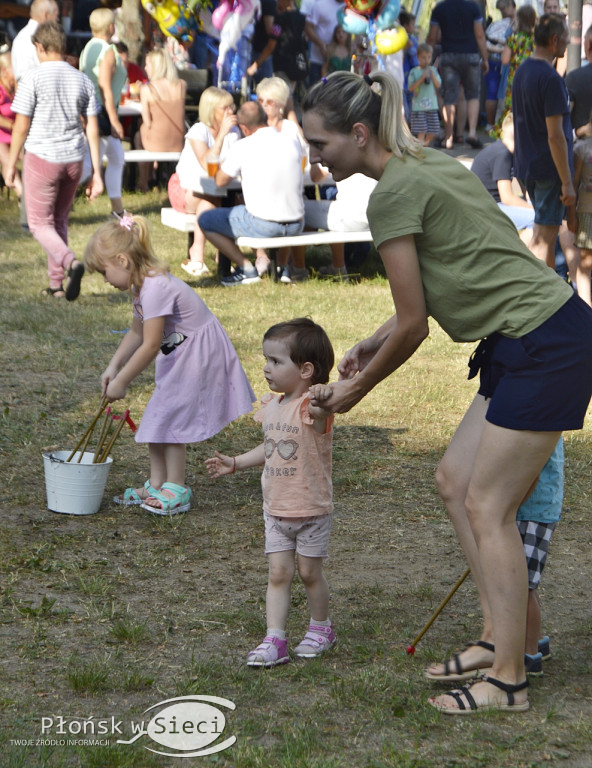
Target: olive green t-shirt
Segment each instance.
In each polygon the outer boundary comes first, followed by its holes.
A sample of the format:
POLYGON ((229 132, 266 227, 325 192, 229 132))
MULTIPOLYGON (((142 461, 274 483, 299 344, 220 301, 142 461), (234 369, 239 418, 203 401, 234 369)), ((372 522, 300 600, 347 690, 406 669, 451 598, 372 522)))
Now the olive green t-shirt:
POLYGON ((476 341, 496 331, 510 338, 518 338, 537 328, 570 299, 574 292, 554 271, 533 256, 520 240, 513 224, 500 210, 479 179, 457 161, 435 150, 425 149, 423 158, 390 159, 370 199, 367 212, 372 235, 376 248, 389 239, 412 234, 415 240, 427 308, 428 312, 455 341, 476 341))

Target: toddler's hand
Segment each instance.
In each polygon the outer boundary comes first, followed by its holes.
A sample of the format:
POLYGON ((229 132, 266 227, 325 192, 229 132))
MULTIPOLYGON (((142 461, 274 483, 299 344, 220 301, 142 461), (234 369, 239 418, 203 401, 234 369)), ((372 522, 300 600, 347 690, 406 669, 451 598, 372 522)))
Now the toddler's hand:
POLYGON ((215 457, 206 460, 205 462, 208 472, 212 478, 217 478, 226 475, 234 473, 236 469, 235 460, 234 458, 215 451, 215 457))
POLYGON ((333 392, 332 384, 316 384, 308 388, 310 389, 308 390, 310 401, 312 405, 322 407, 323 403, 330 398, 333 392))

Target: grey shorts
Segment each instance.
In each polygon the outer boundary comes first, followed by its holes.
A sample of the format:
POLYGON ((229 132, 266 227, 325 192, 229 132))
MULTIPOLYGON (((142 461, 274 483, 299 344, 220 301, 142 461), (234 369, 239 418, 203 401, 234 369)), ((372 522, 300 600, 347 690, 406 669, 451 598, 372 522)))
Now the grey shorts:
POLYGON ((457 104, 460 85, 462 83, 466 100, 478 99, 480 94, 481 72, 481 57, 479 53, 449 53, 440 54, 440 67, 443 90, 443 100, 445 105, 457 104))
POLYGON ((264 512, 265 534, 265 554, 276 552, 296 550, 298 554, 308 557, 326 559, 328 555, 328 546, 332 523, 332 514, 309 517, 276 517, 264 512))

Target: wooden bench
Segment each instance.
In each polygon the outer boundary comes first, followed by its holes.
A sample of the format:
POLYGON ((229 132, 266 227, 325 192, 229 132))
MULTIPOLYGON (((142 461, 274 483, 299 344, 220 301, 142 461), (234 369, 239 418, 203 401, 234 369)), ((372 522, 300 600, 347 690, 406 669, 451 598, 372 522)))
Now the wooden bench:
MULTIPOLYGON (((236 246, 254 249, 262 248, 269 251, 270 260, 274 266, 278 249, 286 247, 316 245, 328 245, 337 243, 372 242, 372 237, 369 230, 343 231, 326 230, 324 231, 308 231, 298 235, 277 237, 240 237, 236 239, 236 246)), ((166 226, 188 234, 189 248, 192 243, 192 234, 195 228, 195 215, 179 212, 172 208, 161 208, 161 223, 166 226)), ((276 269, 274 267, 272 274, 277 277, 276 269)))

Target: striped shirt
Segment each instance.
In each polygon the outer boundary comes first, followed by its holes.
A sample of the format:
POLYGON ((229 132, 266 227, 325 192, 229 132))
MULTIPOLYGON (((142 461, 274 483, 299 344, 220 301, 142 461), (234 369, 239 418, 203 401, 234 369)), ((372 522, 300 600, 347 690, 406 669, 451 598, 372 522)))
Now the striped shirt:
POLYGON ((85 133, 80 118, 99 114, 99 110, 92 83, 88 77, 65 62, 61 61, 47 61, 26 73, 20 80, 12 107, 14 112, 31 118, 31 125, 25 144, 26 151, 53 163, 64 163, 75 162, 83 159, 85 152, 85 133))

